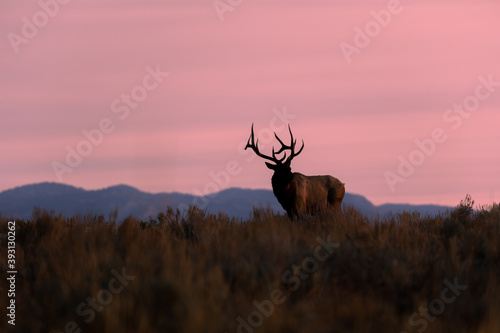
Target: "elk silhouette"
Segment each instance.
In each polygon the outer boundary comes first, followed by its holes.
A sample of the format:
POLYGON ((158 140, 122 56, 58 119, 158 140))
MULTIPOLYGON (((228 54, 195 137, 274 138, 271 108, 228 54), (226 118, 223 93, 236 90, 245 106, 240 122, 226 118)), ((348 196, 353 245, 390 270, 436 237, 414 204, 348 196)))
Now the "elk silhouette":
POLYGON ((274 173, 271 180, 274 194, 279 202, 290 218, 296 218, 300 215, 308 214, 312 215, 321 211, 327 208, 340 209, 345 192, 344 183, 329 175, 307 176, 297 172, 292 173, 290 165, 292 160, 301 153, 304 147, 304 143, 302 139, 302 147, 295 153, 296 144, 289 124, 288 127, 290 133, 291 141, 290 145, 284 144, 282 140, 274 133, 276 138, 281 145, 281 147, 276 153, 273 146, 272 156, 263 155, 259 150, 258 141, 254 137, 253 123, 251 129, 251 134, 245 149, 250 148, 260 157, 274 163, 265 163, 268 168, 274 170, 274 173), (290 150, 290 154, 287 159, 285 150, 290 150), (281 158, 275 156, 283 152, 285 152, 281 158))

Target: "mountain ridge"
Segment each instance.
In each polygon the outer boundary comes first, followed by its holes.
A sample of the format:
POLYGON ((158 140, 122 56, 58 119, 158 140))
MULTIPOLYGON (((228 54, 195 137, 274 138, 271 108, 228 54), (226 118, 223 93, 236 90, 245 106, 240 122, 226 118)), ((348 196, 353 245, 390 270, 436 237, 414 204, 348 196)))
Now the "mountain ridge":
MULTIPOLYGON (((34 206, 66 216, 71 216, 83 214, 107 215, 118 209, 118 222, 130 215, 144 219, 155 216, 169 207, 183 209, 193 204, 197 204, 203 209, 216 214, 223 212, 229 216, 244 219, 249 218, 254 207, 269 208, 276 212, 285 213, 271 191, 273 190, 261 189, 228 188, 202 197, 176 192, 149 193, 125 184, 119 184, 96 190, 88 190, 70 185, 52 182, 44 182, 20 186, 0 192, 0 214, 8 218, 27 219, 31 218, 34 206)), ((369 217, 404 211, 417 211, 424 214, 435 215, 452 207, 432 205, 388 204, 376 206, 363 196, 358 194, 346 193, 343 204, 351 205, 369 217)))

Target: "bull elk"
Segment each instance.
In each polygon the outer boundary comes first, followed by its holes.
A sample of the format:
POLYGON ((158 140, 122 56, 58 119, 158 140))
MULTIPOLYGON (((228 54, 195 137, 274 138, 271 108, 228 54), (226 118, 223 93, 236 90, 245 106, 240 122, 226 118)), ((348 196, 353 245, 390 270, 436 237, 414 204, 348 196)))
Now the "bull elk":
POLYGON ((251 134, 245 149, 250 148, 260 157, 271 162, 265 163, 268 168, 274 170, 271 182, 273 188, 273 192, 279 202, 290 218, 296 217, 306 214, 313 214, 326 208, 340 209, 345 192, 344 183, 340 182, 338 179, 328 175, 312 176, 306 176, 300 173, 291 171, 291 161, 303 151, 304 143, 302 139, 302 146, 296 153, 296 140, 294 140, 290 125, 288 127, 291 139, 290 145, 284 144, 282 140, 274 133, 276 138, 282 147, 277 151, 272 148, 272 156, 265 155, 260 152, 258 146, 258 141, 254 137, 253 123, 251 129, 251 134), (281 158, 277 158, 278 154, 285 152, 281 158), (290 150, 290 154, 287 158, 286 151, 290 150))

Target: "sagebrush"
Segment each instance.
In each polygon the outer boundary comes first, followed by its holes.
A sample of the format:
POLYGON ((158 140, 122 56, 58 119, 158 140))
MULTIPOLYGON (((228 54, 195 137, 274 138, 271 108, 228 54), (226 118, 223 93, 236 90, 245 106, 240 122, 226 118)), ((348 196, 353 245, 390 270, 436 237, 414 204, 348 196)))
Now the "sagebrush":
MULTIPOLYGON (((132 217, 117 222, 114 216, 79 216, 68 218, 35 208, 31 221, 16 221, 16 264, 18 271, 16 282, 16 327, 9 325, 4 317, 0 322, 0 331, 19 332, 222 332, 456 332, 500 332, 500 213, 498 205, 472 210, 472 199, 468 196, 456 209, 436 217, 423 216, 410 212, 370 221, 354 208, 346 207, 340 212, 327 213, 294 221, 266 210, 255 209, 250 219, 243 221, 231 219, 223 214, 211 215, 193 206, 185 214, 170 208, 146 222, 132 217), (320 240, 338 245, 332 253, 322 252, 323 260, 312 261, 320 240), (466 287, 450 302, 438 302, 443 293, 450 300, 454 294, 443 290, 455 282, 466 287), (124 286, 115 275, 125 273, 129 278, 124 286), (270 303, 278 294, 280 303, 270 303)), ((4 236, 0 241, 0 264, 6 272, 7 242, 4 236)), ((5 280, 0 283, 4 310, 7 303, 5 280)), ((5 235, 8 218, 2 217, 1 232, 5 235)))

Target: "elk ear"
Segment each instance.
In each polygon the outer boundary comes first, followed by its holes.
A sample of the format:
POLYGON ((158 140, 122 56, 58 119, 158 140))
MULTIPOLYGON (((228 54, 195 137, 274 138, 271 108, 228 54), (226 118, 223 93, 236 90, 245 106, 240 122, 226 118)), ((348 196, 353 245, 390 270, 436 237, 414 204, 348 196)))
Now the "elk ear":
POLYGON ((272 164, 267 162, 265 162, 266 165, 269 169, 276 170, 277 165, 272 164))

